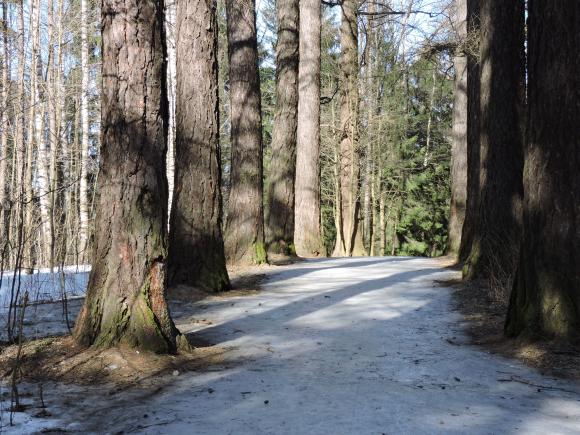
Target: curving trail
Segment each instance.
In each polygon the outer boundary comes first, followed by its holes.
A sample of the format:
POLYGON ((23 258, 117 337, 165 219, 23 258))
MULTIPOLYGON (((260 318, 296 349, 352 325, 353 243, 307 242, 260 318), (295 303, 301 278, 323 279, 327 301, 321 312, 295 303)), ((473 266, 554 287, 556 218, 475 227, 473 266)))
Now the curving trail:
POLYGON ((353 258, 309 261, 282 268, 270 275, 261 293, 250 296, 205 300, 182 307, 175 312, 180 328, 188 330, 188 316, 202 312, 210 325, 189 326, 189 330, 220 346, 233 347, 228 364, 202 372, 182 374, 161 391, 137 399, 129 397, 93 410, 92 419, 76 421, 74 430, 95 431, 95 420, 111 433, 240 434, 528 434, 580 434, 580 387, 569 382, 544 377, 533 370, 469 345, 461 329, 461 317, 451 307, 450 290, 434 285, 434 280, 449 278, 451 274, 438 260, 402 258, 353 258))

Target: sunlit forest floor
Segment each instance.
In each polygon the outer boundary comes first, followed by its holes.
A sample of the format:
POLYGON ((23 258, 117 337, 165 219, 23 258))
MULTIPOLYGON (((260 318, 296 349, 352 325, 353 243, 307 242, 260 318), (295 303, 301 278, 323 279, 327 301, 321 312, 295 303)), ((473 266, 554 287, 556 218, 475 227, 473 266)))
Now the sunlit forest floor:
MULTIPOLYGON (((191 354, 164 357, 140 354, 126 349, 80 352, 67 337, 40 340, 27 345, 22 368, 26 381, 18 385, 24 412, 14 413, 15 426, 8 428, 10 393, 5 384, 2 391, 2 425, 15 432, 62 431, 90 433, 191 433, 202 434, 311 433, 473 433, 577 433, 580 426, 580 385, 490 352, 489 348, 472 345, 478 337, 468 335, 470 323, 455 308, 459 290, 440 284, 454 279, 458 275, 442 260, 401 257, 310 260, 293 264, 234 271, 235 291, 213 296, 183 288, 172 291, 172 313, 180 330, 190 338, 195 347, 191 354)), ((36 319, 47 319, 47 312, 62 310, 59 302, 37 306, 36 319)), ((3 350, 0 366, 5 368, 16 350, 14 346, 3 350)), ((73 320, 81 300, 71 300, 69 306, 73 320)), ((54 321, 48 335, 54 335, 57 327, 54 321)), ((35 330, 39 335, 43 328, 36 325, 35 330)), ((6 382, 11 376, 2 370, 6 382)), ((67 330, 61 320, 61 333, 67 330)))

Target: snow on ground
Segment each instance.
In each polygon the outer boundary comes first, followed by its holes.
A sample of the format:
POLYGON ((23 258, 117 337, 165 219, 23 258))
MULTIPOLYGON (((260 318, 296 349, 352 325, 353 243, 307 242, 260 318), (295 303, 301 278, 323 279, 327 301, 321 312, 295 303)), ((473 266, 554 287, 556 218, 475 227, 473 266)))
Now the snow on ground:
POLYGON ((65 293, 67 298, 84 297, 90 269, 89 265, 78 265, 76 266, 67 266, 58 270, 51 271, 49 268, 45 269, 34 270, 34 273, 20 272, 3 272, 0 284, 0 313, 8 309, 12 300, 20 301, 25 292, 28 291, 29 295, 29 299, 31 303, 43 303, 55 301, 60 301, 65 293))
POLYGON ((29 304, 25 307, 24 330, 24 335, 30 338, 39 338, 51 335, 58 335, 67 332, 66 317, 73 321, 82 303, 88 281, 90 266, 86 265, 78 265, 65 267, 53 272, 49 269, 36 270, 32 273, 26 273, 4 272, 0 280, 0 340, 7 340, 6 324, 10 305, 14 307, 21 305, 25 293, 28 292, 29 298, 29 304), (61 303, 66 300, 66 304, 61 303))
MULTIPOLYGON (((471 346, 461 329, 461 318, 451 307, 451 290, 434 285, 434 280, 449 278, 452 273, 442 268, 437 260, 401 258, 358 258, 313 260, 283 268, 270 276, 261 294, 208 300, 174 306, 174 314, 183 332, 193 332, 213 343, 234 349, 231 356, 237 363, 176 376, 162 388, 155 391, 127 391, 112 397, 99 397, 95 392, 63 405, 62 393, 78 387, 54 386, 44 394, 48 409, 59 418, 59 429, 85 433, 212 434, 542 434, 580 434, 580 387, 567 381, 544 377, 534 370, 471 346), (187 319, 193 313, 209 321, 195 324, 187 319)), ((18 425, 14 431, 27 432, 41 428, 37 421, 34 425, 18 425)), ((55 421, 47 420, 47 427, 54 427, 55 421)))

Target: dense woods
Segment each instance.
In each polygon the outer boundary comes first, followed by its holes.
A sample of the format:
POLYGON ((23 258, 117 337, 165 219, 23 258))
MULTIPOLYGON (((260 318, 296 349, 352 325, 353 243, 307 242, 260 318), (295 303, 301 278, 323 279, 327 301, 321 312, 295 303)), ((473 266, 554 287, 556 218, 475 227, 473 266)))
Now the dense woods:
POLYGON ((506 331, 512 335, 577 338, 580 307, 579 247, 578 113, 580 64, 577 55, 580 9, 574 0, 542 1, 459 0, 430 3, 414 0, 396 1, 242 0, 186 0, 168 4, 154 0, 127 2, 107 0, 101 6, 88 0, 2 0, 0 192, 0 270, 29 271, 90 263, 92 267, 85 305, 76 323, 75 336, 84 345, 113 346, 122 343, 163 352, 175 352, 177 333, 164 300, 167 288, 184 286, 217 293, 231 288, 226 266, 258 265, 284 257, 417 256, 454 256, 463 266, 464 280, 482 282, 492 298, 510 304, 506 331))

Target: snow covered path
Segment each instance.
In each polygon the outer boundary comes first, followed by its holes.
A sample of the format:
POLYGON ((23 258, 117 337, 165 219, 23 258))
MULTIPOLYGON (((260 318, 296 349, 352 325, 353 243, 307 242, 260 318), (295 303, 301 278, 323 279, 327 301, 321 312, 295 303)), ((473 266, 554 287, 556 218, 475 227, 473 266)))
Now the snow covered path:
POLYGON ((357 258, 308 261, 283 268, 270 276, 260 294, 201 301, 174 309, 179 327, 221 346, 234 348, 231 357, 235 363, 198 372, 182 373, 163 389, 140 397, 86 404, 85 415, 63 422, 73 432, 176 434, 460 434, 565 434, 580 433, 580 387, 569 382, 544 377, 533 370, 469 345, 460 325, 461 318, 451 307, 451 291, 433 284, 452 275, 437 260, 400 258, 357 258), (207 319, 211 325, 188 326, 191 314, 207 319))

